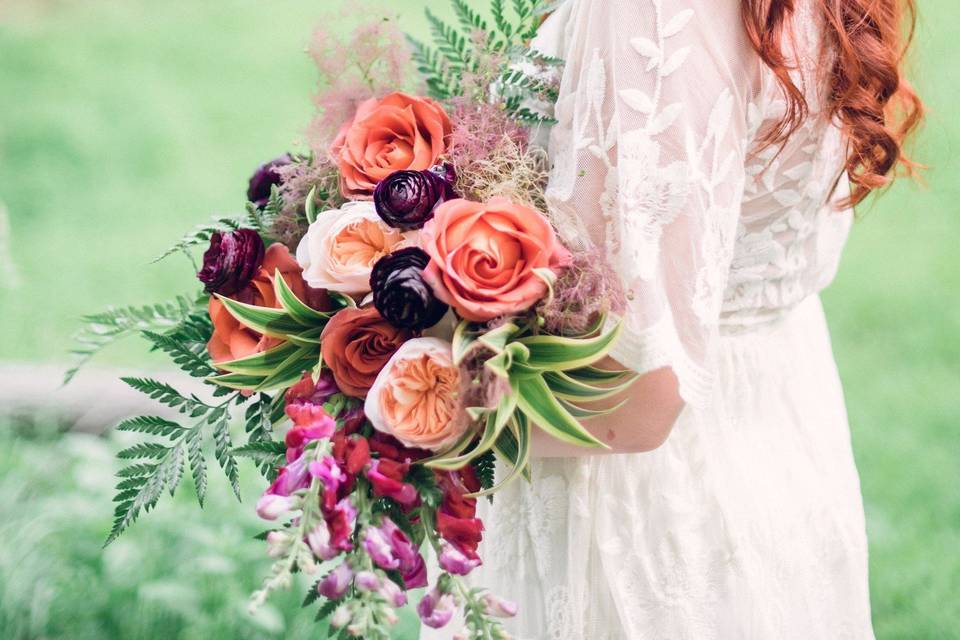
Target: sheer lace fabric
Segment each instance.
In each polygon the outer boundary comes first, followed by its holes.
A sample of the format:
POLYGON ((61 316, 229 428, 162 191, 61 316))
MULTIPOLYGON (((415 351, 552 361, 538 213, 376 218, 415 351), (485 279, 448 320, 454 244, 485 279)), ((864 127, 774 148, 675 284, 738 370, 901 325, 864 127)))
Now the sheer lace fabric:
POLYGON ((651 453, 535 462, 532 484, 516 483, 483 507, 487 530, 477 582, 519 602, 520 614, 509 628, 524 640, 872 639, 862 505, 842 394, 817 293, 833 279, 851 221, 851 213, 834 211, 831 203, 847 194, 842 172, 844 145, 840 131, 817 111, 822 101, 816 79, 820 27, 807 0, 799 2, 790 47, 812 114, 783 147, 761 148, 760 139, 786 108, 774 78, 745 41, 739 17, 740 0, 567 0, 543 26, 535 46, 566 61, 548 147, 554 164, 548 194, 552 214, 567 243, 601 246, 627 285, 626 332, 613 356, 640 373, 671 366, 687 405, 666 445, 651 453))

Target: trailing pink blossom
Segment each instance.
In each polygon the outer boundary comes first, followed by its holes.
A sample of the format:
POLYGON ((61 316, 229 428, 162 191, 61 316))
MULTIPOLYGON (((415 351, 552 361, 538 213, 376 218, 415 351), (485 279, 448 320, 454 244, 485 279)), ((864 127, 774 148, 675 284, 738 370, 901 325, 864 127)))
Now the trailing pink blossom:
POLYGON ((450 622, 457 608, 456 600, 452 594, 442 592, 436 587, 421 598, 416 609, 422 623, 429 627, 437 629, 442 628, 450 622))
POLYGON ((354 575, 353 571, 348 563, 345 561, 334 569, 318 583, 317 589, 319 594, 331 600, 337 600, 343 597, 351 585, 354 575))
POLYGON ((475 554, 469 555, 460 550, 458 547, 444 540, 441 544, 441 550, 438 560, 440 566, 443 570, 455 575, 466 576, 474 569, 482 564, 480 557, 475 554))

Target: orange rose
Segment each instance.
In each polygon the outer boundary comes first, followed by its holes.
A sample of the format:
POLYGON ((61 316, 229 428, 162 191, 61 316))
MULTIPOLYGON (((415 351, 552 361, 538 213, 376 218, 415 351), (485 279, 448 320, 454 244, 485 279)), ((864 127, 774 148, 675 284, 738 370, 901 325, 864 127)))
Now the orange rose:
POLYGON ((365 400, 364 413, 375 429, 393 436, 405 446, 440 451, 448 449, 461 438, 470 424, 459 402, 460 380, 459 368, 453 363, 452 348, 448 342, 435 338, 416 338, 405 343, 390 360, 380 373, 365 400))
POLYGON ((411 331, 396 328, 384 319, 374 307, 362 308, 350 308, 340 311, 328 322, 321 335, 321 353, 324 366, 330 369, 339 388, 344 394, 360 398, 364 397, 383 367, 404 342, 412 337, 411 331))
POLYGON ((437 297, 454 308, 462 318, 474 321, 485 321, 500 316, 526 310, 545 296, 548 290, 545 280, 533 270, 545 267, 555 271, 569 264, 570 254, 558 240, 550 223, 537 211, 503 198, 494 198, 485 204, 459 199, 445 202, 436 209, 434 217, 423 228, 421 234, 422 247, 432 260, 424 271, 424 277, 437 297))
MULTIPOLYGON (((319 310, 328 308, 329 303, 325 291, 308 287, 301 277, 301 269, 284 245, 276 243, 266 249, 264 259, 257 273, 246 287, 231 297, 245 303, 264 307, 279 308, 274 289, 274 275, 277 269, 293 291, 300 299, 319 310)), ((208 343, 208 351, 214 363, 242 358, 268 349, 280 344, 281 340, 265 336, 243 325, 233 317, 216 297, 211 296, 208 306, 208 312, 214 327, 214 331, 208 343)))
POLYGON ((435 164, 446 149, 447 140, 453 129, 449 118, 440 105, 431 99, 412 96, 397 92, 378 100, 373 98, 361 103, 353 119, 344 125, 329 150, 341 173, 341 191, 347 199, 371 199, 376 184, 397 170, 426 170, 435 164))

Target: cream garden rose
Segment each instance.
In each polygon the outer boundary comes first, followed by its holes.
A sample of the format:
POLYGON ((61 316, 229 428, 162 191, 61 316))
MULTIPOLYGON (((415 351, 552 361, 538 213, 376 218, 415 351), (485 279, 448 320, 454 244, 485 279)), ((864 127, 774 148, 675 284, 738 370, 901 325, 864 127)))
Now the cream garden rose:
POLYGON ((370 291, 369 281, 372 268, 379 259, 399 248, 410 245, 415 237, 415 232, 404 232, 390 227, 379 218, 372 202, 359 201, 346 203, 340 208, 319 213, 300 242, 296 252, 297 261, 303 270, 303 277, 311 286, 354 296, 362 296, 370 291))
POLYGON ((416 338, 405 342, 382 369, 366 397, 364 412, 375 429, 394 437, 406 446, 437 451, 446 450, 460 439, 469 425, 459 405, 460 381, 459 369, 453 362, 451 343, 435 338, 416 338))

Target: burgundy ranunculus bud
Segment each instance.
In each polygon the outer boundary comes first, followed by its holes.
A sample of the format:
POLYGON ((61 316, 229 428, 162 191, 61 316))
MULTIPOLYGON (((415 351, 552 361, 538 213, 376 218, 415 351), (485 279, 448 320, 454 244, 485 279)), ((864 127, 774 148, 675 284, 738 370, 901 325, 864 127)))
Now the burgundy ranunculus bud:
POLYGON ((453 189, 454 171, 452 165, 443 165, 424 171, 399 171, 391 174, 377 185, 374 191, 374 201, 377 213, 391 227, 408 230, 421 228, 433 215, 435 207, 443 202, 457 197, 453 189))
POLYGON ((285 154, 260 166, 250 178, 247 194, 247 199, 259 208, 263 208, 269 201, 272 187, 281 183, 281 177, 276 168, 290 164, 293 160, 289 154, 285 154))
POLYGON ((374 305, 382 317, 398 328, 410 329, 419 331, 430 327, 438 323, 447 311, 448 306, 436 298, 432 290, 423 278, 423 271, 430 260, 429 256, 418 247, 408 247, 394 252, 380 259, 375 265, 371 273, 370 283, 374 305))
POLYGON ((203 266, 196 276, 204 284, 207 292, 230 296, 245 288, 261 267, 265 254, 265 245, 257 232, 249 229, 242 229, 230 232, 216 232, 211 236, 210 245, 203 257, 203 266))

